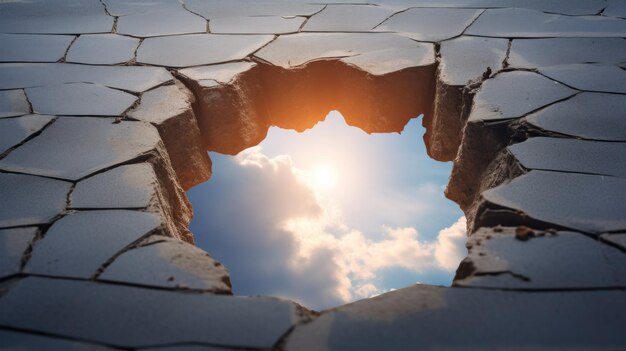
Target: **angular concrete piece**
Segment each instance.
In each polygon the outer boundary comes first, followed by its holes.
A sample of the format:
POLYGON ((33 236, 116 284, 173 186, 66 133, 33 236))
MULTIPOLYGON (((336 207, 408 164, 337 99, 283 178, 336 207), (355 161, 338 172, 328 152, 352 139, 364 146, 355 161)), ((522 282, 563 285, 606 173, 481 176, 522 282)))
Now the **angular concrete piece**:
POLYGON ((611 37, 622 38, 626 29, 626 21, 619 19, 607 18, 592 16, 567 16, 547 13, 519 8, 511 8, 509 9, 488 9, 466 30, 465 34, 481 36, 512 38, 551 37, 611 37))
POLYGON ((155 185, 158 181, 152 167, 148 162, 121 166, 103 173, 96 174, 77 183, 70 197, 70 207, 77 209, 87 209, 124 208, 147 208, 156 195, 155 185))
POLYGON ((470 121, 511 119, 520 117, 539 108, 574 95, 577 91, 533 72, 515 71, 500 74, 484 82, 474 99, 473 107, 469 119, 470 121))
POLYGON ((57 0, 53 1, 41 0, 33 0, 31 1, 16 1, 4 2, 0 4, 0 33, 25 33, 58 34, 99 33, 111 32, 115 20, 106 14, 104 6, 97 0, 78 1, 74 0, 57 0))
POLYGON ((90 83, 103 85, 112 88, 126 90, 139 93, 174 79, 164 68, 156 67, 91 66, 76 64, 17 64, 0 64, 0 89, 36 87, 53 84, 74 83, 90 83))
POLYGON ((527 174, 521 176, 508 183, 486 191, 482 193, 483 198, 490 203, 516 211, 532 219, 584 232, 598 234, 605 232, 620 231, 626 230, 626 204, 623 200, 623 196, 626 192, 626 179, 605 176, 541 171, 532 171, 527 174))
POLYGON ((240 2, 230 1, 185 0, 185 6, 188 10, 198 14, 207 19, 212 20, 217 18, 238 17, 256 17, 275 16, 284 17, 307 16, 313 15, 323 9, 325 5, 319 4, 308 4, 304 2, 275 0, 264 1, 246 0, 240 2))
POLYGON ((7 151, 8 149, 17 145, 24 140, 41 129, 53 120, 54 116, 38 115, 26 115, 21 117, 0 119, 0 155, 7 151))
POLYGON ((325 9, 310 18, 302 30, 312 32, 330 32, 334 31, 341 32, 343 31, 348 32, 366 32, 371 30, 399 10, 381 6, 361 5, 327 5, 325 9))
POLYGON ((554 292, 529 293, 450 288, 418 285, 347 305, 326 313, 312 322, 296 327, 286 340, 286 350, 381 350, 390 349, 435 350, 535 349, 544 345, 551 349, 617 349, 626 347, 626 336, 621 331, 621 325, 626 322, 626 294, 622 291, 605 291, 572 293, 554 292))
POLYGON ((441 62, 439 67, 440 71, 439 78, 448 85, 460 86, 464 86, 471 82, 479 82, 487 71, 494 74, 502 69, 502 64, 507 55, 508 40, 502 39, 471 37, 464 36, 443 42, 440 50, 441 62))
POLYGON ((100 280, 114 281, 151 286, 171 288, 203 290, 222 293, 232 293, 227 269, 222 265, 210 257, 208 253, 192 245, 179 240, 166 237, 156 237, 152 243, 126 252, 121 255, 99 276, 100 280))
POLYGON ((109 351, 118 350, 109 347, 67 339, 56 338, 38 335, 31 333, 6 330, 0 330, 0 349, 7 350, 32 350, 77 351, 109 351))
POLYGON ((406 68, 430 65, 434 63, 434 47, 430 44, 424 44, 393 34, 337 33, 301 33, 297 34, 280 36, 274 41, 257 52, 255 56, 265 61, 284 68, 298 67, 311 61, 333 58, 352 65, 372 74, 381 75, 401 70, 406 68))
POLYGON ((22 145, 0 161, 0 169, 35 174, 72 180, 77 180, 105 168, 125 162, 154 149, 160 141, 157 130, 148 123, 128 121, 113 124, 114 118, 61 117, 40 135, 22 145))
POLYGON ((275 34, 292 33, 297 32, 304 22, 306 18, 302 17, 261 16, 260 16, 256 17, 221 17, 215 18, 210 20, 210 29, 211 33, 224 34, 275 34))
POLYGON ((421 41, 437 42, 455 37, 461 35, 465 30, 483 11, 479 9, 432 8, 412 8, 406 11, 401 12, 391 17, 374 29, 375 31, 388 32, 395 32, 413 39, 421 41))
POLYGON ((47 178, 18 174, 0 173, 0 227, 7 227, 46 224, 65 210, 67 196, 72 183, 47 178))
POLYGON ((134 58, 134 53, 139 43, 139 39, 113 34, 102 34, 98 35, 82 35, 73 43, 67 55, 66 61, 70 62, 90 64, 118 64, 128 62, 134 58))
POLYGON ((525 121, 542 129, 581 138, 612 141, 626 141, 626 100, 623 96, 615 94, 589 93, 585 92, 577 95, 572 98, 538 111, 525 117, 525 121))
POLYGON ((6 34, 0 34, 0 45, 3 49, 0 53, 0 62, 55 62, 63 58, 67 49, 75 37, 73 36, 51 35, 28 35, 6 34))
POLYGON ((613 65, 587 64, 572 64, 568 65, 563 65, 541 68, 539 72, 553 79, 583 91, 600 92, 617 93, 626 94, 626 70, 613 65))
POLYGON ((26 278, 13 287, 0 301, 0 325, 37 331, 51 334, 133 348, 163 345, 200 343, 237 347, 270 349, 300 318, 301 312, 294 303, 272 298, 231 297, 205 294, 189 294, 91 282, 38 278, 26 278))
POLYGON ((149 38, 143 41, 137 52, 137 62, 172 67, 183 67, 217 63, 236 60, 241 60, 271 41, 274 37, 267 35, 240 35, 193 34, 189 35, 149 38), (180 56, 181 52, 186 54, 180 56))
POLYGON ((611 142, 586 141, 573 139, 540 137, 536 137, 507 147, 513 155, 525 168, 531 169, 604 175, 626 178, 626 143, 611 142))
POLYGON ((66 83, 68 84, 51 85, 40 87, 26 89, 26 93, 33 107, 33 112, 44 114, 63 115, 121 116, 130 106, 132 106, 138 98, 128 93, 109 88, 101 85, 82 83, 66 83))
POLYGON ((30 113, 30 105, 25 94, 24 90, 5 90, 0 92, 0 118, 5 117, 19 116, 30 113))
POLYGON ((201 66, 183 69, 177 72, 187 78, 198 82, 200 85, 210 87, 214 85, 215 83, 224 84, 230 83, 238 74, 245 72, 256 66, 255 62, 242 61, 240 62, 226 63, 217 65, 201 66))
POLYGON ((486 287, 504 289, 576 289, 613 288, 626 286, 626 254, 615 248, 602 242, 574 232, 562 232, 548 233, 522 228, 504 228, 499 232, 484 228, 471 235, 468 242, 469 254, 465 260, 466 264, 471 263, 473 269, 470 275, 454 281, 455 286, 486 287), (520 237, 521 230, 525 230, 528 236, 520 237))
POLYGON ((83 278, 87 279, 97 274, 99 269, 123 249, 147 234, 161 227, 161 219, 156 215, 144 212, 121 210, 108 210, 106 211, 96 211, 80 212, 69 214, 55 222, 48 230, 42 239, 35 244, 30 259, 25 268, 26 272, 31 273, 67 277, 83 278))
MULTIPOLYGON (((26 250, 35 237, 38 231, 38 227, 25 227, 27 228, 0 229, 0 279, 19 273, 20 271, 22 259, 26 250)), ((0 349, 2 345, 2 341, 0 341, 0 349)))
POLYGON ((178 9, 151 11, 149 10, 143 13, 131 14, 119 17, 117 24, 117 33, 129 35, 137 37, 150 37, 168 35, 175 35, 195 33, 205 33, 207 30, 207 23, 205 19, 188 11, 184 10, 181 5, 178 9))
POLYGON ((511 48, 508 60, 510 67, 517 68, 526 68, 530 69, 557 65, 570 64, 593 63, 601 63, 614 64, 626 62, 626 49, 625 40, 621 38, 543 38, 539 39, 516 39, 512 41, 511 48))

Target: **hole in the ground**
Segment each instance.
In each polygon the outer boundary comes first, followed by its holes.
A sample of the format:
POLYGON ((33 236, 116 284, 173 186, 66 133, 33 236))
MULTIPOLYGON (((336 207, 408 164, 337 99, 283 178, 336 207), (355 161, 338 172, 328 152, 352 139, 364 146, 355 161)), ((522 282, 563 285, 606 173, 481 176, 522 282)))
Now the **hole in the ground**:
POLYGON ((347 126, 339 113, 331 112, 325 121, 302 133, 271 127, 266 139, 258 146, 247 149, 235 156, 212 153, 213 175, 211 180, 188 191, 195 213, 191 228, 197 244, 229 268, 234 293, 238 295, 269 295, 289 298, 314 309, 324 309, 420 282, 438 285, 449 285, 460 260, 465 256, 465 221, 457 205, 443 197, 443 188, 448 180, 452 164, 433 161, 428 157, 421 137, 424 131, 417 119, 411 119, 401 134, 367 134, 356 128, 347 126))

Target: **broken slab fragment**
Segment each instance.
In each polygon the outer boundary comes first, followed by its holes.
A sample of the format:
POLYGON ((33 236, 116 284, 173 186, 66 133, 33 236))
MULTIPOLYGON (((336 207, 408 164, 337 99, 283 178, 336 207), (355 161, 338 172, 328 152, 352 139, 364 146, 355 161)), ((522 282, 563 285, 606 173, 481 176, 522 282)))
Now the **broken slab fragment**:
POLYGON ((60 0, 52 2, 44 0, 35 0, 31 1, 16 1, 4 2, 0 4, 0 33, 69 34, 94 33, 106 33, 112 31, 114 23, 113 17, 107 15, 104 7, 100 1, 96 0, 77 1, 73 0, 60 0))
POLYGON ((625 40, 621 38, 539 38, 535 39, 516 39, 512 40, 510 52, 507 61, 512 68, 525 68, 529 69, 550 66, 568 64, 597 63, 615 64, 619 63, 626 62, 626 45, 624 45, 625 40))
POLYGON ((9 227, 46 224, 65 210, 67 195, 71 187, 72 183, 52 179, 22 174, 0 173, 0 227, 9 227))
POLYGON ((75 38, 74 36, 60 35, 39 35, 17 34, 0 34, 0 45, 3 49, 0 53, 0 62, 57 62, 63 58, 67 49, 75 38))
POLYGON ((610 37, 621 38, 626 30, 626 20, 594 16, 569 16, 554 14, 520 8, 509 8, 507 9, 487 9, 464 33, 470 35, 493 37, 516 38, 566 37, 610 37))
POLYGON ((530 169, 605 175, 626 178, 626 143, 611 142, 588 141, 573 139, 540 137, 536 137, 507 147, 513 155, 525 168, 530 169))
POLYGON ((71 277, 88 279, 98 274, 103 265, 110 260, 122 250, 146 235, 159 229, 162 225, 159 217, 151 213, 123 210, 108 210, 104 211, 96 211, 78 212, 67 215, 57 221, 48 229, 43 238, 35 243, 31 256, 24 270, 29 273, 66 277, 71 277))
POLYGON ((432 8, 411 8, 406 11, 400 12, 392 16, 375 28, 374 31, 383 32, 394 32, 407 37, 420 41, 437 42, 456 37, 462 34, 469 25, 482 13, 482 9, 433 8, 432 8))
POLYGON ((25 94, 23 90, 8 90, 0 91, 0 118, 5 117, 19 116, 30 113, 31 111, 30 105, 25 94))
POLYGON ((156 127, 164 143, 181 186, 186 190, 209 179, 211 174, 211 162, 205 150, 196 118, 191 104, 196 101, 194 96, 182 83, 178 82, 174 85, 162 86, 144 93, 141 98, 141 103, 133 110, 128 113, 128 117, 151 123, 156 127), (182 134, 187 142, 180 142, 182 134))
POLYGON ((96 84, 137 93, 145 91, 173 80, 168 71, 160 67, 100 66, 91 66, 79 64, 41 63, 13 63, 9 64, 0 64, 0 89, 24 88, 67 83, 89 83, 96 84))
POLYGON ((454 286, 481 287, 504 289, 585 289, 626 287, 626 255, 618 249, 579 233, 560 231, 546 232, 525 227, 507 227, 496 230, 489 228, 481 228, 470 236, 467 244, 469 253, 463 264, 470 265, 473 270, 464 272, 464 275, 455 277, 454 286))
POLYGON ((574 95, 577 91, 569 88, 564 85, 536 73, 525 71, 514 71, 499 74, 492 78, 485 81, 476 95, 474 99, 469 121, 489 121, 518 118, 542 107, 574 95))
POLYGON ((126 63, 134 58, 134 53, 139 43, 139 39, 113 34, 100 34, 96 35, 81 35, 72 45, 67 54, 66 61, 70 62, 90 64, 115 64, 126 63))
POLYGON ((0 324, 6 326, 129 348, 154 347, 163 345, 203 343, 228 347, 270 349, 295 324, 301 321, 305 312, 294 303, 274 298, 237 297, 168 291, 75 280, 51 279, 30 277, 18 282, 0 300, 0 324))
POLYGON ((207 22, 204 18, 183 9, 180 3, 177 8, 163 9, 154 9, 150 7, 146 7, 146 11, 141 13, 133 13, 126 15, 120 16, 117 22, 117 33, 138 37, 152 37, 170 35, 176 35, 207 32, 207 22))
POLYGON ((124 121, 116 124, 113 118, 61 117, 37 137, 26 142, 0 161, 0 169, 40 175, 71 180, 78 180, 98 171, 130 160, 154 150, 160 142, 160 138, 155 127, 145 122, 133 121, 124 121))
POLYGON ((351 5, 339 4, 335 5, 329 4, 322 11, 312 16, 306 23, 302 30, 306 32, 368 32, 391 16, 402 9, 382 6, 364 5, 351 5))
POLYGON ((230 35, 208 34, 191 34, 189 35, 173 36, 150 38, 144 40, 137 51, 137 62, 170 67, 184 67, 210 64, 243 59, 272 40, 274 36, 268 35, 230 35), (179 55, 182 51, 186 55, 179 55))
POLYGON ((210 20, 210 32, 220 34, 274 34, 293 33, 298 31, 306 19, 305 17, 261 16, 253 17, 218 17, 210 20))
POLYGON ((224 294, 232 294, 228 271, 224 266, 210 257, 208 253, 194 246, 176 239, 159 236, 150 237, 152 242, 125 252, 113 261, 97 279, 168 288, 202 290, 224 294))
POLYGON ((468 37, 463 37, 441 42, 440 53, 434 111, 431 119, 427 118, 423 122, 426 127, 425 141, 429 155, 437 160, 444 161, 453 160, 461 143, 462 133, 470 111, 474 94, 473 89, 493 74, 501 70, 506 56, 509 40, 503 39, 468 37))
POLYGON ((580 90, 586 91, 614 93, 626 94, 626 70, 614 65, 590 64, 571 64, 567 65, 563 65, 540 68, 539 71, 546 76, 580 90))
POLYGON ((68 84, 50 85, 26 89, 26 93, 33 107, 34 112, 42 114, 65 115, 119 116, 136 102, 137 97, 122 91, 113 89, 100 85, 84 83, 66 83, 68 84))
POLYGON ((525 117, 524 121, 534 126, 544 130, 586 139, 613 141, 626 141, 626 105, 626 100, 622 95, 585 92, 566 100, 540 110, 525 117))
POLYGON ((7 350, 48 350, 81 351, 110 351, 119 350, 108 347, 69 339, 65 339, 40 335, 32 333, 10 330, 0 329, 0 349, 7 350))
MULTIPOLYGON (((21 269, 22 260, 24 255, 30 244, 38 233, 38 227, 26 227, 24 228, 0 229, 0 280, 19 273, 21 269)), ((0 346, 3 344, 0 340, 0 346)))
POLYGON ((286 340, 285 350, 384 350, 391 349, 438 350, 535 349, 539 345, 550 345, 550 348, 567 350, 579 348, 598 349, 623 348, 626 344, 626 338, 620 328, 626 320, 626 295, 622 290, 608 291, 581 291, 576 293, 548 292, 535 293, 437 287, 421 285, 415 285, 337 308, 326 312, 312 322, 296 327, 286 340))
POLYGON ((11 148, 16 146, 35 133, 39 131, 51 122, 55 118, 54 116, 40 115, 26 115, 21 117, 0 119, 0 156, 6 152, 11 148))
POLYGON ((540 221, 543 226, 568 228, 592 234, 626 230, 626 204, 623 200, 623 195, 626 191, 626 179, 606 176, 542 171, 533 171, 512 180, 511 182, 483 192, 482 196, 487 202, 485 211, 481 215, 476 226, 508 225, 510 221, 526 221, 531 220, 540 221), (489 212, 493 205, 497 206, 496 211, 500 208, 506 208, 498 212, 489 212))

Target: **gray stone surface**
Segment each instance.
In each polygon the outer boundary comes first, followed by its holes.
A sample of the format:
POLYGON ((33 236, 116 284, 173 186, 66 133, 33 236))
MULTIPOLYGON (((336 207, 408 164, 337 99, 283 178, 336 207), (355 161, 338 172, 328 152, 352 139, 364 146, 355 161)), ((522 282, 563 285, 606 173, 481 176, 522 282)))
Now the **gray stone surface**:
POLYGON ((8 227, 47 224, 55 217, 65 211, 67 195, 72 183, 47 178, 18 174, 0 173, 0 227, 8 227))
POLYGON ((274 34, 293 33, 298 31, 306 19, 306 17, 258 16, 252 17, 220 17, 212 19, 209 24, 211 33, 224 34, 274 34))
POLYGON ((81 35, 72 45, 67 54, 66 62, 92 64, 118 64, 128 62, 134 58, 134 53, 139 43, 139 39, 113 34, 99 34, 95 35, 81 35))
POLYGON ((324 8, 324 4, 315 4, 297 1, 285 1, 281 0, 259 1, 252 0, 234 1, 215 1, 193 0, 185 0, 185 6, 188 10, 198 14, 209 20, 217 18, 238 17, 251 17, 274 16, 286 17, 303 16, 309 16, 320 11, 324 8))
POLYGON ((168 35, 175 35, 195 33, 205 33, 207 30, 207 23, 205 19, 188 11, 184 10, 179 4, 179 8, 175 9, 174 8, 165 10, 148 11, 140 13, 134 13, 122 16, 118 19, 117 28, 117 33, 140 37, 150 37, 168 35))
POLYGON ((581 93, 567 100, 540 110, 525 117, 526 121, 532 125, 545 130, 569 135, 580 138, 613 141, 626 141, 626 100, 623 96, 615 94, 587 93, 581 93))
POLYGON ((510 119, 521 117, 537 109, 573 95, 576 91, 540 75, 532 72, 515 71, 502 73, 484 83, 474 98, 474 103, 469 121, 510 119))
POLYGON ((467 258, 472 264, 473 270, 470 276, 454 282, 456 286, 486 287, 504 289, 582 289, 626 287, 626 254, 615 248, 576 232, 562 232, 548 233, 521 228, 516 229, 503 227, 501 232, 496 232, 492 229, 483 228, 471 235, 468 242, 469 254, 467 258))
POLYGON ((466 36, 442 42, 440 52, 441 56, 439 68, 440 72, 439 77, 440 81, 444 82, 448 85, 457 86, 464 86, 471 82, 478 83, 482 78, 483 74, 489 71, 493 74, 501 70, 507 51, 508 41, 504 39, 469 37, 464 37, 466 36))
POLYGON ((626 94, 626 70, 613 65, 589 64, 572 64, 568 65, 563 65, 541 68, 539 72, 553 79, 580 90, 596 92, 605 92, 626 94))
POLYGON ((285 35, 280 37, 257 52, 255 56, 273 64, 285 68, 297 67, 311 61, 329 58, 334 58, 376 75, 381 75, 401 70, 406 68, 430 65, 434 63, 434 48, 431 44, 419 43, 393 34, 339 33, 299 33, 301 34, 285 35))
POLYGON ((599 237, 606 242, 610 243, 621 248, 622 250, 626 251, 626 233, 623 233, 619 234, 603 234, 599 237))
POLYGON ((70 197, 70 207, 77 209, 131 208, 147 208, 156 195, 156 185, 158 181, 155 173, 152 167, 149 163, 139 163, 121 166, 85 179, 77 183, 70 197))
POLYGON ((0 155, 4 153, 12 147, 14 147, 33 134, 37 132, 53 120, 54 116, 38 115, 26 115, 21 117, 0 119, 0 155))
POLYGON ((622 18, 626 18, 626 4, 624 1, 618 0, 607 0, 607 5, 603 12, 603 15, 608 16, 618 17, 622 18))
POLYGON ((508 60, 510 67, 519 68, 526 68, 530 69, 555 65, 589 63, 617 63, 626 62, 626 40, 619 38, 542 38, 540 39, 516 39, 512 41, 511 48, 508 60))
POLYGON ((51 85, 25 89, 26 93, 33 107, 33 112, 42 114, 65 115, 119 116, 136 102, 137 97, 122 91, 113 89, 100 85, 85 83, 66 83, 68 84, 51 85))
POLYGON ((75 37, 62 35, 29 35, 7 34, 0 34, 0 45, 3 49, 0 53, 0 62, 55 62, 63 58, 67 49, 75 37))
POLYGON ((30 106, 28 102, 27 98, 23 90, 5 90, 0 92, 0 118, 5 117, 18 116, 30 113, 30 106))
POLYGON ((99 276, 99 280, 116 281, 151 286, 186 289, 204 290, 223 293, 231 293, 230 282, 228 272, 225 267, 213 259, 204 251, 194 246, 173 238, 161 237, 146 246, 130 250, 121 255, 99 276))
POLYGON ((161 0, 139 1, 115 0, 103 0, 102 2, 106 7, 109 14, 113 16, 124 16, 149 12, 172 10, 177 10, 181 9, 181 2, 174 0, 161 0))
POLYGON ((272 40, 273 36, 265 35, 236 35, 198 34, 190 34, 192 35, 149 38, 143 41, 137 52, 137 62, 172 67, 183 67, 217 63, 243 59, 272 40), (182 51, 186 55, 179 55, 182 51))
POLYGON ((209 84, 214 84, 213 82, 221 84, 226 84, 230 82, 239 74, 249 70, 257 65, 255 62, 242 61, 240 62, 226 63, 217 65, 201 66, 183 69, 177 72, 188 78, 198 82, 203 86, 205 82, 209 84))
POLYGON ((112 118, 61 117, 40 135, 22 145, 0 161, 0 169, 35 174, 72 180, 77 180, 103 169, 128 161, 155 148, 160 140, 157 130, 148 123, 128 121, 115 124, 112 118))
POLYGON ((43 236, 34 246, 31 257, 24 270, 29 273, 57 276, 83 278, 87 279, 97 274, 99 269, 123 249, 147 234, 159 228, 161 221, 157 215, 143 212, 122 210, 108 210, 104 211, 91 211, 68 214, 54 223, 43 236))
POLYGON ((96 33, 111 32, 114 22, 112 17, 107 15, 103 6, 98 0, 57 0, 53 1, 41 0, 34 0, 30 1, 15 1, 3 2, 0 6, 0 33, 32 33, 53 34, 96 33))
POLYGON ((437 287, 416 285, 341 307, 323 315, 312 322, 296 328, 286 341, 286 350, 372 350, 395 349, 427 350, 456 349, 460 350, 509 349, 600 349, 623 348, 626 344, 626 337, 621 331, 621 326, 626 319, 626 294, 622 291, 606 291, 570 293, 556 292, 528 293, 437 287))
POLYGON ((579 16, 566 16, 519 8, 509 9, 488 9, 466 30, 465 34, 482 36, 514 38, 549 37, 611 37, 622 38, 626 29, 626 22, 620 19, 579 16))
POLYGON ((375 31, 392 32, 396 32, 413 39, 421 41, 437 42, 458 36, 463 33, 468 26, 481 14, 482 10, 478 9, 461 9, 439 8, 412 8, 406 11, 401 12, 391 17, 374 29, 375 31))
POLYGON ((66 339, 37 335, 31 333, 6 330, 0 330, 0 349, 16 351, 36 350, 57 351, 112 351, 117 349, 107 347, 95 344, 66 339))
POLYGON ((626 143, 611 142, 586 141, 574 139, 539 137, 535 137, 508 147, 508 149, 525 168, 532 169, 593 174, 613 176, 626 178, 626 143))
MULTIPOLYGON (((4 229, 0 229, 0 279, 19 273, 23 256, 29 245, 35 237, 38 231, 37 227, 23 227, 25 228, 4 229)), ((2 346, 2 342, 0 340, 0 347, 2 346)))
POLYGON ((368 32, 399 10, 398 9, 381 6, 361 5, 328 5, 325 9, 311 17, 303 28, 303 31, 321 32, 344 31, 350 32, 359 31, 368 32))
POLYGON ((609 231, 619 231, 626 230, 626 217, 622 214, 626 213, 626 204, 623 200, 623 196, 626 192, 626 179, 605 176, 539 171, 532 171, 527 174, 521 176, 508 183, 486 191, 481 194, 488 202, 520 212, 533 219, 580 231, 597 234, 609 231))
POLYGON ((216 345, 270 349, 299 319, 299 313, 295 304, 274 298, 260 298, 232 297, 202 294, 188 294, 91 282, 38 278, 26 278, 13 287, 0 301, 0 325, 13 327, 132 348, 183 343, 205 343, 216 345))
POLYGON ((14 63, 12 64, 0 64, 0 89, 36 87, 46 85, 68 83, 90 83, 102 85, 117 89, 121 89, 139 93, 172 80, 172 76, 163 68, 153 67, 123 67, 91 66, 76 64, 14 63))

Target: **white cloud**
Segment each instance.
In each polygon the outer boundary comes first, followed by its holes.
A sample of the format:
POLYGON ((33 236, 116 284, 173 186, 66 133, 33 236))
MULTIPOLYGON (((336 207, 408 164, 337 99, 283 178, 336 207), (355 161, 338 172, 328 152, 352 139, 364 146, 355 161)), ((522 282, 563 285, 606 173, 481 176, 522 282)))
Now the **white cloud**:
POLYGON ((377 272, 382 269, 398 267, 419 273, 432 269, 454 270, 463 256, 465 239, 465 221, 463 217, 450 227, 442 230, 436 242, 422 240, 414 227, 382 227, 380 236, 375 239, 366 237, 363 233, 343 224, 340 206, 321 197, 310 178, 312 172, 295 168, 289 156, 269 158, 263 154, 260 146, 246 150, 237 156, 238 167, 244 167, 245 175, 237 176, 234 171, 228 180, 228 189, 223 189, 226 184, 221 184, 214 201, 227 203, 236 213, 223 208, 216 208, 218 219, 237 217, 239 212, 248 216, 243 219, 238 218, 228 227, 215 227, 215 223, 206 223, 212 229, 210 246, 224 255, 221 259, 230 270, 235 292, 239 293, 260 288, 264 294, 280 295, 298 301, 312 308, 324 308, 383 293, 384 289, 376 284, 377 272), (227 261, 232 256, 244 259, 227 261))

